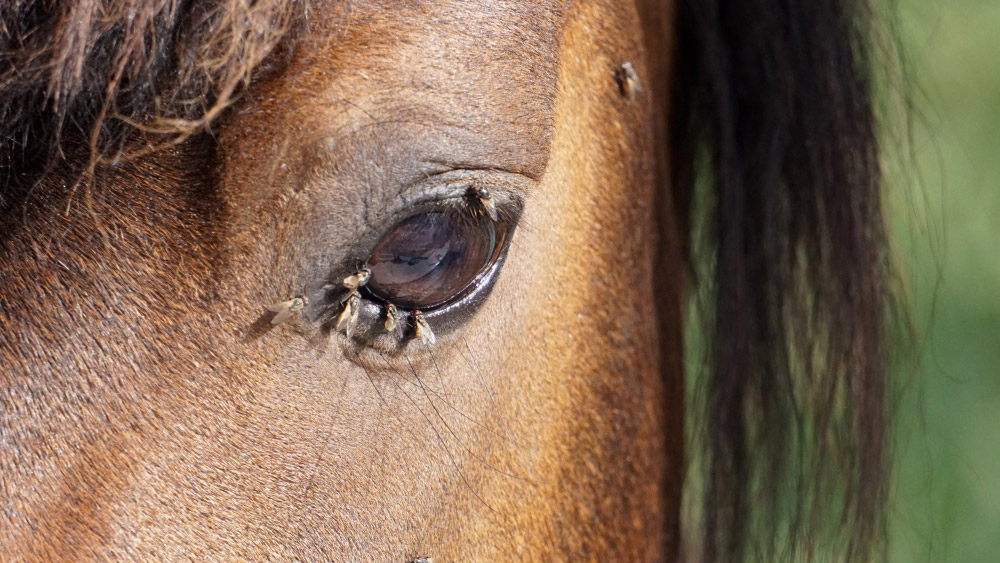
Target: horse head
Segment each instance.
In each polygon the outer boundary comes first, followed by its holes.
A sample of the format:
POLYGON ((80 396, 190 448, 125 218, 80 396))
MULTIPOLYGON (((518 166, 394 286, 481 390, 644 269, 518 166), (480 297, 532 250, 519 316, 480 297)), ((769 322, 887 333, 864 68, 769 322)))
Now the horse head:
MULTIPOLYGON (((882 303, 878 277, 878 210, 868 193, 870 131, 862 126, 830 132, 834 163, 810 158, 830 156, 817 123, 866 96, 846 78, 831 83, 849 96, 812 116, 798 103, 824 91, 827 66, 798 77, 790 52, 742 51, 771 41, 770 24, 820 30, 838 14, 813 21, 795 12, 747 26, 754 38, 730 46, 711 7, 650 1, 317 2, 125 2, 102 7, 88 1, 47 4, 19 1, 0 15, 5 33, 0 99, 4 120, 0 255, 0 408, 0 559, 190 559, 412 560, 423 554, 442 560, 674 559, 681 545, 680 510, 685 454, 684 318, 691 204, 699 154, 716 167, 720 328, 715 333, 718 382, 740 393, 713 395, 726 409, 714 429, 706 540, 723 546, 720 558, 744 548, 742 531, 723 541, 718 530, 736 529, 754 487, 728 471, 752 471, 744 448, 781 444, 792 404, 766 399, 793 362, 763 361, 782 350, 816 350, 790 334, 810 306, 840 323, 882 303), (738 78, 741 61, 734 53, 795 80, 788 91, 738 78), (844 161, 858 164, 842 194, 832 189, 840 175, 797 177, 844 161), (858 261, 842 276, 830 266, 844 257, 858 261), (775 180, 784 190, 754 191, 758 179, 775 180), (788 120, 783 103, 810 119, 788 120), (752 101, 775 95, 757 116, 752 101), (816 187, 792 191, 788 178, 816 187), (763 404, 762 425, 747 423, 763 404), (844 234, 851 253, 830 241, 844 234)), ((822 352, 848 359, 816 372, 835 379, 829 395, 808 395, 810 406, 878 380, 866 340, 844 339, 846 324, 817 325, 802 334, 832 335, 822 352)), ((848 28, 833 33, 784 33, 787 45, 851 50, 848 28)), ((880 438, 879 393, 868 387, 865 404, 859 436, 880 438)), ((878 320, 866 316, 856 335, 878 338, 878 320)), ((879 502, 877 493, 856 510, 862 522, 879 502)), ((879 483, 876 461, 859 483, 879 483)))

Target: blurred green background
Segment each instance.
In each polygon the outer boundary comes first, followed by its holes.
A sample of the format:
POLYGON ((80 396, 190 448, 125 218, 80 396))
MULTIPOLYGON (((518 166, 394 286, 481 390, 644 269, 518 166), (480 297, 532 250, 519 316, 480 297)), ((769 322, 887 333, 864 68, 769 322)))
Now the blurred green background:
POLYGON ((891 562, 1000 562, 1000 259, 1000 59, 1000 0, 899 0, 893 8, 903 55, 904 83, 910 103, 909 145, 888 157, 886 166, 895 189, 890 193, 891 224, 917 332, 916 365, 902 366, 900 375, 903 389, 896 413, 896 473, 891 508, 891 562))

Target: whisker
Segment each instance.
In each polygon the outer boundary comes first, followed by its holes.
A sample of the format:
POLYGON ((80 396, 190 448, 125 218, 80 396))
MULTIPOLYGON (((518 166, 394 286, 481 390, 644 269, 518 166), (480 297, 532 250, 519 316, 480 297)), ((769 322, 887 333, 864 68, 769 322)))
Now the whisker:
MULTIPOLYGON (((484 374, 465 336, 461 335, 462 340, 469 354, 467 362, 474 367, 481 383, 486 391, 494 412, 496 412, 507 439, 513 446, 528 476, 527 481, 534 483, 535 476, 524 458, 523 452, 520 446, 514 438, 509 426, 496 401, 494 392, 487 382, 484 374)), ((456 347, 456 349, 462 356, 464 361, 467 358, 461 350, 456 347)))
POLYGON ((319 453, 313 466, 313 469, 302 493, 301 502, 305 503, 308 499, 315 477, 318 472, 333 433, 332 425, 326 434, 326 435, 323 441, 323 445, 319 453))
MULTIPOLYGON (((487 502, 481 496, 471 485, 451 451, 443 437, 426 413, 401 386, 396 383, 397 387, 412 404, 425 420, 434 433, 438 440, 442 445, 452 465, 458 473, 459 477, 472 493, 476 499, 483 503, 489 510, 498 516, 503 516, 487 502)), ((449 430, 458 441, 457 437, 447 424, 435 407, 435 412, 449 430)), ((393 371, 397 371, 388 361, 383 354, 379 352, 383 359, 393 371)), ((410 365, 412 371, 419 382, 420 380, 413 369, 412 363, 410 365)), ((433 403, 427 395, 425 390, 425 395, 433 408, 433 403)), ((404 358, 410 363, 409 357, 404 354, 404 358)))
MULTIPOLYGON (((367 367, 363 367, 366 376, 378 395, 381 401, 393 418, 399 423, 402 428, 406 428, 408 432, 415 442, 419 441, 418 437, 398 415, 395 410, 391 407, 378 387, 370 371, 367 367)), ((423 413, 419 406, 409 394, 398 383, 390 377, 388 378, 415 408, 423 413)), ((425 419, 433 427, 430 420, 424 415, 425 419)), ((443 459, 435 457, 436 461, 443 461, 443 459)), ((438 439, 444 444, 439 434, 438 439)), ((398 370, 394 370, 399 374, 398 370)))
MULTIPOLYGON (((390 406, 376 383, 375 382, 370 370, 366 366, 362 366, 366 376, 372 386, 378 395, 381 403, 395 420, 399 423, 401 427, 406 428, 408 433, 413 437, 415 443, 418 439, 415 433, 409 429, 408 425, 404 424, 400 418, 390 406)), ((385 512, 395 525, 397 529, 403 529, 400 524, 393 515, 391 510, 386 508, 382 511, 385 512)), ((386 459, 384 455, 378 455, 378 459, 382 460, 384 466, 386 459)), ((384 479, 380 479, 380 483, 386 488, 384 479)))
MULTIPOLYGON (((466 413, 459 408, 453 403, 448 401, 444 396, 429 386, 424 384, 425 389, 430 393, 445 406, 456 413, 457 415, 473 424, 485 432, 489 433, 502 439, 504 436, 466 413)), ((402 379, 408 383, 415 384, 419 386, 420 382, 415 378, 411 379, 404 374, 396 370, 396 372, 402 379)))
POLYGON ((386 366, 390 369, 402 380, 408 383, 418 386, 423 385, 424 389, 431 394, 443 404, 462 418, 473 424, 480 429, 500 438, 505 436, 464 412, 453 403, 448 400, 439 392, 422 380, 408 377, 407 374, 402 372, 392 364, 384 353, 378 352, 386 366))
POLYGON ((442 397, 442 395, 427 385, 414 373, 413 379, 408 378, 406 374, 403 373, 390 363, 388 359, 381 351, 380 355, 387 366, 391 369, 402 379, 408 383, 414 384, 422 389, 425 394, 429 392, 439 399, 444 405, 448 407, 461 417, 485 431, 499 437, 501 436, 482 423, 465 413, 456 406, 442 397))
POLYGON ((418 376, 414 367, 408 356, 403 356, 409 366, 412 373, 419 383, 432 409, 434 409, 435 413, 445 426, 449 433, 457 442, 471 457, 485 466, 502 475, 515 479, 524 481, 524 478, 511 474, 494 466, 478 455, 467 446, 448 424, 446 420, 442 415, 427 392, 422 379, 418 376))
MULTIPOLYGON (((418 437, 402 420, 391 406, 375 381, 369 369, 365 366, 361 366, 370 384, 377 395, 380 402, 390 414, 399 424, 400 428, 406 428, 413 439, 417 441, 418 437)), ((331 427, 326 436, 323 447, 321 450, 309 479, 303 491, 301 502, 307 501, 309 493, 319 469, 323 456, 327 448, 334 429, 331 427)), ((409 398, 405 391, 400 388, 400 391, 409 398)), ((398 383, 394 382, 398 388, 398 383)))
POLYGON ((428 356, 434 366, 437 377, 440 385, 443 392, 443 396, 447 399, 448 395, 443 380, 442 375, 442 371, 430 349, 430 345, 424 344, 424 348, 426 349, 428 356))
MULTIPOLYGON (((445 447, 446 451, 461 479, 473 496, 491 511, 499 517, 503 515, 486 501, 471 484, 464 472, 458 464, 449 448, 445 447)), ((447 423, 433 403, 426 391, 410 360, 408 354, 404 356, 414 376, 421 385, 429 404, 448 431, 465 450, 474 458, 479 459, 458 437, 447 423)), ((445 444, 443 438, 434 425, 431 425, 434 431, 443 444, 445 444)), ((429 417, 421 411, 426 420, 430 423, 429 417)), ((488 466, 489 464, 482 462, 488 466)))

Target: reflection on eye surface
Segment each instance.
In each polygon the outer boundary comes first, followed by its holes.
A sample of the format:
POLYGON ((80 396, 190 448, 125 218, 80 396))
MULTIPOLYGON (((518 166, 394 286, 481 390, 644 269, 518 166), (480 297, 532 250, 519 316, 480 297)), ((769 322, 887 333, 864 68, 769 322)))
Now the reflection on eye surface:
POLYGON ((454 212, 427 212, 404 219, 394 227, 379 241, 368 260, 371 276, 366 289, 374 296, 405 308, 422 309, 434 307, 448 301, 461 294, 489 263, 497 247, 497 232, 494 223, 484 216, 475 217, 454 212))

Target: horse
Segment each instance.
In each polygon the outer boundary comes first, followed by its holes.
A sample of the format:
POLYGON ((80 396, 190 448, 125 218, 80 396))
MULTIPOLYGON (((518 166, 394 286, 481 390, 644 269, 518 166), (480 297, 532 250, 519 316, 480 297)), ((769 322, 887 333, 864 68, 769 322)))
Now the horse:
POLYGON ((871 559, 883 548, 887 474, 885 372, 888 287, 873 90, 875 17, 866 2, 843 0, 648 0, 354 1, 12 0, 0 9, 0 111, 3 121, 0 192, 0 560, 335 560, 368 561, 601 560, 605 561, 871 559), (685 331, 700 334, 700 347, 685 345, 685 331))

